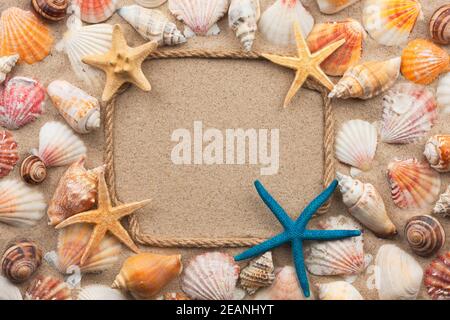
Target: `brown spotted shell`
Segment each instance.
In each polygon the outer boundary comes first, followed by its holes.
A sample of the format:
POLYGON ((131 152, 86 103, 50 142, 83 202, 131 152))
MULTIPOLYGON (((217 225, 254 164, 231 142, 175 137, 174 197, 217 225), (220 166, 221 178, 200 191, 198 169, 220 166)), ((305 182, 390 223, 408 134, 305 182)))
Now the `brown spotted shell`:
POLYGON ((413 217, 407 221, 404 231, 406 239, 411 248, 417 255, 426 257, 434 254, 440 250, 445 242, 445 232, 438 220, 431 216, 427 215, 419 215, 413 217))
POLYGON ((66 283, 59 279, 51 276, 44 276, 40 275, 31 284, 28 288, 25 293, 25 300, 71 300, 71 290, 66 283))
POLYGON ((43 17, 49 20, 56 21, 62 20, 66 16, 66 12, 69 4, 69 0, 32 0, 32 4, 36 12, 40 14, 43 17))
POLYGON ((9 245, 3 254, 1 261, 1 268, 4 275, 12 282, 19 283, 26 281, 34 274, 41 264, 42 260, 42 252, 35 242, 25 239, 24 239, 10 243, 9 245))
POLYGON ((437 9, 432 16, 430 20, 429 27, 431 37, 436 43, 443 44, 450 44, 450 4, 446 4, 437 9))
POLYGON ((428 293, 432 299, 439 300, 450 300, 450 251, 447 251, 445 254, 441 255, 434 260, 430 264, 425 271, 424 282, 428 293))
POLYGON ((20 174, 24 181, 29 184, 39 184, 44 181, 47 175, 47 170, 45 165, 43 161, 39 157, 34 155, 30 155, 23 160, 21 164, 20 170, 20 174))
POLYGON ((274 270, 274 266, 272 258, 272 254, 269 250, 268 252, 250 262, 249 265, 242 269, 240 275, 239 282, 240 286, 246 290, 250 295, 255 293, 259 288, 270 286, 273 282, 275 278, 274 270))

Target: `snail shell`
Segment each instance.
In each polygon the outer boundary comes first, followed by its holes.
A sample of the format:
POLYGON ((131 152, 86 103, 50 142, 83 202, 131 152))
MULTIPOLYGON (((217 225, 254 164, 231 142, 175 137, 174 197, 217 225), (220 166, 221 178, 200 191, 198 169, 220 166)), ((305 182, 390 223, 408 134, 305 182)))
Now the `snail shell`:
POLYGON ((17 283, 23 282, 29 279, 41 265, 42 259, 42 251, 34 242, 24 239, 22 239, 9 245, 3 255, 1 262, 2 273, 11 281, 17 283))
POLYGON ((44 181, 47 175, 47 170, 45 165, 43 161, 39 157, 34 155, 30 155, 24 159, 21 165, 20 170, 20 174, 24 181, 29 184, 39 184, 44 181))
POLYGON ((54 21, 59 21, 64 19, 69 4, 69 0, 32 0, 32 4, 36 12, 40 14, 43 17, 49 20, 54 21))
POLYGON ((430 34, 432 38, 436 43, 443 44, 450 44, 450 26, 449 22, 450 18, 450 4, 446 4, 437 9, 434 13, 430 20, 429 26, 430 34))
POLYGON ((420 256, 428 257, 434 254, 442 248, 445 242, 445 232, 438 220, 428 215, 418 215, 420 216, 415 216, 408 220, 405 226, 404 233, 405 231, 405 237, 413 252, 420 256))

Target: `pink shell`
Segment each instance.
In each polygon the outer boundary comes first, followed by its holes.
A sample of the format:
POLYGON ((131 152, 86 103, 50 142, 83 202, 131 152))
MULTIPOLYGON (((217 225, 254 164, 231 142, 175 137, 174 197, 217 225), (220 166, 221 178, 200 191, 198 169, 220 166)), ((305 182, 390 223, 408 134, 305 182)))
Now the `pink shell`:
POLYGON ((437 300, 450 300, 450 251, 447 252, 439 256, 434 260, 430 264, 425 271, 424 279, 424 283, 431 298, 437 300))
POLYGON ((17 148, 17 144, 13 137, 12 133, 6 130, 1 130, 0 133, 0 178, 7 176, 11 172, 18 161, 19 157, 17 148))
POLYGON ((73 0, 73 4, 79 7, 80 12, 75 11, 82 21, 89 23, 97 23, 102 22, 110 18, 114 13, 116 9, 117 0, 73 0))

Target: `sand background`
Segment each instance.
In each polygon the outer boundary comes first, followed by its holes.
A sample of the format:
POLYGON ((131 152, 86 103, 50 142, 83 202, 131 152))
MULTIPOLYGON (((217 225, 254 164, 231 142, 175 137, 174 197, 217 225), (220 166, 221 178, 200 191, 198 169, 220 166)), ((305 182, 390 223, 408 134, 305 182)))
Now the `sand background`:
MULTIPOLYGON (((163 236, 209 237, 232 236, 270 236, 282 230, 279 224, 260 199, 253 187, 253 180, 259 179, 292 217, 296 217, 302 209, 322 188, 322 155, 323 115, 320 94, 301 88, 288 109, 283 110, 282 103, 294 74, 289 70, 264 61, 246 61, 183 59, 179 60, 154 60, 145 62, 143 68, 154 89, 149 94, 132 87, 118 99, 115 123, 115 150, 117 189, 121 201, 133 201, 151 197, 154 201, 149 207, 138 212, 144 231, 163 236), (278 175, 260 176, 259 165, 185 166, 173 165, 170 159, 170 152, 175 143, 170 141, 171 131, 180 128, 192 129, 195 120, 201 120, 205 128, 212 127, 222 130, 229 128, 280 128, 280 168, 278 175)), ((405 220, 418 213, 427 214, 430 210, 399 210, 392 202, 385 174, 388 162, 396 156, 422 158, 424 142, 402 146, 379 143, 374 168, 361 176, 361 180, 373 183, 381 193, 390 216, 399 230, 403 229, 405 220)), ((46 86, 54 79, 64 79, 99 97, 102 88, 90 88, 76 78, 65 55, 54 50, 45 60, 33 65, 20 65, 14 69, 13 75, 35 77, 46 86)), ((333 101, 337 126, 349 119, 362 119, 371 122, 381 119, 381 96, 368 101, 352 100, 333 101)), ((28 237, 38 242, 45 252, 56 249, 57 232, 44 219, 36 226, 24 230, 0 224, 0 245, 19 235, 28 237)), ((48 99, 46 106, 46 113, 35 122, 13 133, 19 145, 21 159, 25 157, 30 149, 37 146, 39 128, 49 120, 63 120, 48 99)), ((239 45, 225 18, 218 23, 222 32, 217 37, 193 38, 179 48, 238 49, 239 45)), ((318 22, 343 20, 349 16, 361 22, 362 3, 358 3, 334 15, 328 16, 320 13, 314 0, 303 1, 318 22)), ((102 129, 82 137, 88 149, 87 168, 102 164, 104 141, 102 129)), ((400 55, 402 47, 381 47, 369 37, 365 40, 362 60, 385 59, 400 55)), ((401 232, 391 240, 378 239, 367 229, 364 234, 365 251, 375 257, 379 247, 384 244, 393 243, 410 252, 401 232)), ((111 284, 123 261, 131 252, 124 248, 119 262, 111 269, 96 275, 83 275, 82 285, 93 283, 111 284)), ((417 24, 410 38, 428 37, 427 26, 432 12, 447 1, 422 1, 425 19, 417 24)), ((37 188, 44 192, 46 199, 50 199, 65 168, 52 168, 45 182, 37 188)), ((114 15, 107 23, 122 23, 129 44, 135 46, 145 42, 119 15, 114 15)), ((332 215, 348 214, 337 191, 330 212, 310 222, 311 228, 320 220, 332 215)), ((361 274, 354 283, 365 299, 377 299, 377 290, 369 290, 366 283, 368 274, 361 274)), ((143 250, 168 254, 181 253, 185 262, 203 250, 162 249, 142 247, 143 250)), ((254 50, 293 53, 293 47, 279 48, 268 45, 259 33, 254 46, 254 50)), ((291 264, 290 248, 286 246, 274 251, 275 266, 291 264)), ((31 10, 30 0, 1 0, 0 11, 12 5, 31 10)), ((449 133, 448 116, 441 115, 432 133, 449 133)), ((60 40, 66 29, 65 21, 49 25, 56 40, 60 40)), ((310 276, 310 284, 328 282, 339 278, 310 276)), ((39 273, 59 274, 44 262, 39 273)), ((442 174, 442 191, 450 181, 448 174, 442 174)), ((170 291, 179 289, 178 281, 174 281, 165 290, 170 291)), ((432 260, 414 256, 424 267, 432 260)), ((445 229, 450 230, 450 221, 439 218, 445 229)), ((349 167, 338 164, 339 170, 348 174, 349 167)), ((418 299, 428 299, 427 293, 422 289, 418 299)), ((261 1, 263 10, 274 1, 261 1)), ((19 178, 18 167, 9 176, 19 178)), ((244 249, 223 249, 234 254, 244 249)), ((134 2, 122 0, 119 6, 134 2)), ((449 250, 448 242, 442 251, 449 250)))

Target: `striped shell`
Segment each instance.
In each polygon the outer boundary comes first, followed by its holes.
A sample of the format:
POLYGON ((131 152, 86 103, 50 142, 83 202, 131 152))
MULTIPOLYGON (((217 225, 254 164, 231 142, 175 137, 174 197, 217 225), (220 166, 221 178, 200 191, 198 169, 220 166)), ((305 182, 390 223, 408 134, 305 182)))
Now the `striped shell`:
POLYGON ((46 179, 47 175, 47 170, 45 165, 39 157, 32 155, 30 155, 23 160, 20 166, 20 174, 22 178, 26 183, 34 185, 38 184, 42 182, 46 179))
POLYGON ((439 300, 450 300, 450 251, 449 251, 439 256, 434 260, 431 263, 425 270, 424 283, 427 289, 427 293, 431 296, 432 299, 439 300))
POLYGON ((71 290, 66 283, 57 278, 50 276, 38 276, 27 289, 25 293, 25 300, 71 300, 71 290))
POLYGON ((36 12, 46 19, 53 21, 59 21, 65 18, 67 9, 69 4, 69 0, 31 0, 32 4, 36 12))
POLYGON ((428 161, 432 168, 439 172, 450 172, 450 135, 442 134, 438 134, 430 137, 425 146, 424 155, 428 161))
POLYGON ((438 220, 428 215, 419 215, 411 218, 406 222, 404 230, 405 237, 413 252, 420 256, 426 257, 431 256, 438 252, 443 246, 445 242, 445 233, 444 229, 438 220))
POLYGON ((252 260, 245 268, 243 268, 240 274, 239 281, 240 286, 246 290, 250 295, 254 294, 259 288, 270 286, 273 282, 275 278, 274 271, 274 266, 272 258, 272 253, 269 251, 257 258, 252 260))
POLYGON ((256 35, 257 27, 257 23, 260 17, 260 4, 259 0, 231 0, 231 2, 228 13, 228 20, 230 28, 233 30, 237 38, 239 39, 242 46, 245 51, 250 51, 252 47, 256 35))
POLYGON ((113 289, 107 286, 103 285, 94 284, 83 287, 78 293, 77 296, 77 300, 127 300, 126 296, 116 289, 113 289))
POLYGON ((439 80, 436 92, 436 98, 438 106, 441 108, 442 112, 446 114, 450 113, 450 72, 448 72, 441 76, 439 80))
POLYGON ((0 84, 4 82, 8 73, 11 72, 12 69, 16 64, 19 58, 19 54, 12 54, 14 55, 1 56, 0 59, 0 84))
POLYGON ((74 11, 79 17, 82 21, 93 24, 102 22, 110 18, 114 14, 118 0, 72 0, 72 4, 74 7, 74 11))
POLYGON ((450 44, 450 26, 449 22, 450 14, 450 4, 446 4, 437 9, 432 16, 430 20, 429 27, 430 35, 433 40, 434 41, 440 44, 450 44))
POLYGON ((3 254, 0 264, 3 274, 11 281, 17 283, 21 283, 29 279, 37 270, 40 266, 42 261, 42 252, 35 242, 25 239, 24 239, 10 243, 3 254))
POLYGON ((358 290, 351 284, 345 281, 337 281, 333 282, 327 283, 317 285, 319 293, 319 299, 322 300, 364 300, 358 290))
POLYGON ((336 13, 353 4, 361 0, 316 0, 319 7, 319 10, 323 13, 328 14, 332 14, 336 13))
POLYGON ((11 132, 4 130, 0 130, 0 178, 7 176, 13 169, 19 159, 18 151, 18 147, 16 142, 11 132))
POLYGON ((450 217, 450 185, 449 185, 444 193, 441 194, 433 209, 433 214, 444 217, 450 217))

